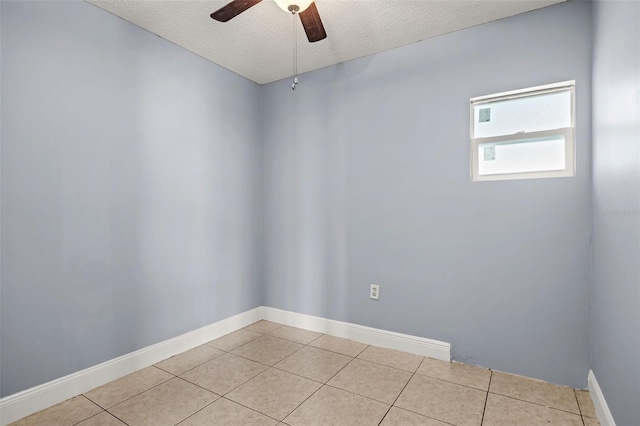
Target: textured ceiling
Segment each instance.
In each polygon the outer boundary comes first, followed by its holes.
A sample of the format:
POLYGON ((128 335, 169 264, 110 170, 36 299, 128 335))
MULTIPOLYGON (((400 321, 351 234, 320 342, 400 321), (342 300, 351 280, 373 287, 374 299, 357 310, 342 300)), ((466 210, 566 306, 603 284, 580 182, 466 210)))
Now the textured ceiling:
MULTIPOLYGON (((558 3, 565 0, 315 0, 328 35, 327 39, 314 43, 308 42, 298 17, 296 19, 298 46, 298 72, 303 73, 462 29, 558 3)), ((86 0, 93 4, 191 51, 255 82, 262 84, 292 76, 293 25, 291 15, 284 12, 271 0, 265 0, 226 23, 217 22, 210 18, 211 13, 226 4, 229 0, 86 0)))

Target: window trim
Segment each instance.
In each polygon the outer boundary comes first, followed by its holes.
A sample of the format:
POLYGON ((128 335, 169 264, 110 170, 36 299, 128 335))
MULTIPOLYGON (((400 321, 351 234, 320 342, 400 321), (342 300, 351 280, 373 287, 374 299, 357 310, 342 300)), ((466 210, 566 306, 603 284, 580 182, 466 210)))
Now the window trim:
POLYGON ((471 164, 470 171, 471 182, 522 179, 562 177, 571 177, 576 175, 575 118, 575 80, 563 82, 483 96, 470 98, 470 130, 471 152, 470 160, 471 164), (535 96, 543 94, 569 91, 571 95, 571 127, 531 132, 524 132, 507 135, 479 138, 474 138, 475 115, 474 106, 500 101, 535 96), (479 175, 479 147, 483 144, 494 142, 498 143, 502 142, 523 140, 547 136, 564 136, 565 142, 565 169, 530 172, 521 172, 479 175))

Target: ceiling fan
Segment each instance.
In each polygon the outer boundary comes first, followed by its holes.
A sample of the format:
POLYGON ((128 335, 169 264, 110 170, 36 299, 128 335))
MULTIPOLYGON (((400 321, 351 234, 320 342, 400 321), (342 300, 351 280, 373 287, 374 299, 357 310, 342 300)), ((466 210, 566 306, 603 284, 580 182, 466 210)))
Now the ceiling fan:
MULTIPOLYGON (((327 36, 316 6, 314 0, 275 0, 276 3, 284 10, 292 14, 298 14, 301 21, 309 42, 316 42, 322 40, 327 36)), ((222 22, 226 22, 263 0, 234 0, 211 14, 212 19, 222 22)))

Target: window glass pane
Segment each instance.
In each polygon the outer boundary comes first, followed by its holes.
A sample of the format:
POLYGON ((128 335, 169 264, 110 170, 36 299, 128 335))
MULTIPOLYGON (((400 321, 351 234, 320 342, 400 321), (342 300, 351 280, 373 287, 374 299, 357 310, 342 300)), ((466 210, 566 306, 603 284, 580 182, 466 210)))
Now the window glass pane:
POLYGON ((565 139, 563 135, 555 135, 544 137, 494 143, 479 144, 478 148, 479 175, 483 175, 561 170, 565 169, 565 139))
POLYGON ((474 105, 474 138, 479 138, 514 134, 520 132, 529 132, 572 127, 571 104, 571 90, 563 91, 474 105))

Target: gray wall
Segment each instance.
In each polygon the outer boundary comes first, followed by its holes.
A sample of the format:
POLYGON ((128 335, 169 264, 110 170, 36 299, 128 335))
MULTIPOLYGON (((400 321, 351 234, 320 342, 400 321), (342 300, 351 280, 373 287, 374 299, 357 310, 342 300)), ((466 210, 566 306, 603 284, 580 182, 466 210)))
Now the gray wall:
POLYGON ((260 87, 191 53, 84 2, 2 2, 2 79, 1 188, 2 192, 1 389, 2 397, 130 352, 260 305, 261 128, 260 87))
POLYGON ((640 220, 638 215, 640 201, 640 3, 633 1, 598 1, 593 4, 593 262, 591 366, 618 425, 634 425, 640 420, 640 298, 640 220))
MULTIPOLYGON (((296 93, 288 89, 289 80, 260 87, 83 2, 4 2, 0 2, 2 48, 1 217, 0 379, 4 396, 158 342, 261 304, 453 342, 454 359, 584 388, 589 349, 589 300, 591 148, 591 102, 590 4, 575 1, 473 28, 303 75, 296 93), (577 80, 578 177, 573 178, 469 183, 468 101, 469 97, 570 79, 577 80), (375 303, 367 298, 369 283, 381 284, 381 300, 375 303), (264 242, 259 227, 264 206, 264 242)), ((638 375, 627 374, 639 357, 638 324, 638 219, 606 216, 606 210, 638 208, 638 121, 619 122, 630 110, 614 102, 638 73, 638 4, 595 3, 594 201, 593 296, 591 364, 620 425, 637 417, 638 375)))
POLYGON ((590 151, 591 19, 589 3, 571 2, 468 29, 303 75, 298 90, 291 92, 289 79, 267 85, 263 89, 264 145, 263 212, 265 293, 268 306, 452 342, 454 359, 574 386, 585 387, 588 369, 590 252, 590 151), (471 183, 469 177, 469 101, 471 97, 573 79, 577 82, 577 177, 565 178, 471 183), (369 283, 381 284, 380 301, 368 299, 369 283))

